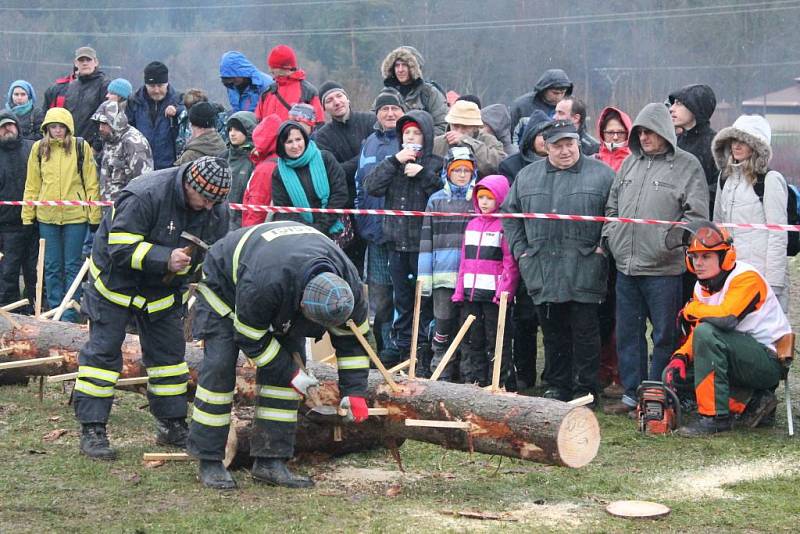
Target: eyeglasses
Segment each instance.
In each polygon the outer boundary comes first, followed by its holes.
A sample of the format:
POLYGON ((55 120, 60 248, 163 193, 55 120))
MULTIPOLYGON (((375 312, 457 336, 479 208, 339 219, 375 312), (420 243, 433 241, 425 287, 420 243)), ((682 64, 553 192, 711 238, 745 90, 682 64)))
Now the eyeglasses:
POLYGON ((604 132, 603 130, 603 135, 609 137, 626 137, 627 135, 627 131, 617 131, 605 130, 604 132))

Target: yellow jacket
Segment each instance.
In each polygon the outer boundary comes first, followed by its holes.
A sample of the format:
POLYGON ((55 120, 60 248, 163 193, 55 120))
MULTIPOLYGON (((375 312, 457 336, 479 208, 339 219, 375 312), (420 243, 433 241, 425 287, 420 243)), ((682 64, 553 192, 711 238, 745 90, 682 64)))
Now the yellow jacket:
MULTIPOLYGON (((96 168, 91 147, 87 141, 83 141, 83 183, 77 168, 76 138, 72 136, 72 145, 68 155, 65 151, 61 141, 52 141, 49 159, 39 160, 39 146, 44 140, 37 141, 33 146, 28 161, 24 200, 99 200, 99 188, 96 168)), ((62 206, 41 206, 37 207, 23 206, 21 215, 23 224, 28 225, 37 220, 44 223, 61 225, 79 223, 99 224, 101 217, 100 207, 62 206)), ((43 132, 49 123, 62 123, 68 128, 67 136, 71 136, 75 128, 71 113, 63 108, 52 108, 48 110, 42 125, 43 132)))

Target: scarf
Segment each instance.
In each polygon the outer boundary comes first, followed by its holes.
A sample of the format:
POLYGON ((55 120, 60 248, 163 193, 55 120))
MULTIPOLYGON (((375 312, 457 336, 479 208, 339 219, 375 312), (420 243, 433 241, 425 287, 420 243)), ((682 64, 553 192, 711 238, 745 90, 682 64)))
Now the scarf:
POLYGON ((33 107, 33 102, 30 100, 24 104, 17 106, 11 107, 7 107, 12 113, 18 117, 24 116, 32 111, 33 107))
MULTIPOLYGON (((307 208, 311 207, 307 196, 303 188, 295 169, 309 166, 314 192, 320 200, 321 208, 327 208, 330 194, 330 185, 322 156, 314 141, 310 141, 307 148, 299 158, 293 159, 278 158, 278 168, 282 181, 291 199, 293 206, 307 208)), ((344 229, 342 222, 338 220, 327 229, 330 234, 341 233, 344 229)), ((309 224, 313 223, 313 214, 309 212, 302 212, 301 217, 305 223, 309 224)))

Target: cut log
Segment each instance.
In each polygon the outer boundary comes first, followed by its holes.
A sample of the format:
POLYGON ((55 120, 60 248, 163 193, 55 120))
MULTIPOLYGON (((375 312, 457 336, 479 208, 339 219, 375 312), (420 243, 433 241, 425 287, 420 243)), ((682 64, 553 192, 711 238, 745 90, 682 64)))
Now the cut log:
MULTIPOLYGON (((304 416, 308 406, 302 406, 296 442, 298 451, 314 451, 338 454, 379 447, 388 442, 408 439, 433 443, 447 448, 513 457, 548 464, 582 468, 596 456, 600 441, 599 426, 592 410, 554 400, 522 396, 510 393, 491 393, 476 386, 424 380, 406 380, 396 375, 398 391, 394 392, 377 371, 371 371, 366 401, 370 407, 386 409, 386 416, 370 417, 364 424, 342 424, 343 442, 333 440, 333 427, 311 421, 304 416), (444 421, 461 421, 470 423, 469 429, 405 426, 405 419, 444 421)), ((88 335, 86 327, 67 323, 40 321, 25 316, 15 315, 22 327, 16 329, 0 317, 0 343, 18 347, 13 355, 0 356, 0 361, 62 355, 62 362, 28 369, 14 369, 7 372, 43 375, 60 374, 77 371, 77 354, 88 335)), ((237 449, 241 454, 249 450, 248 410, 255 396, 255 370, 244 357, 240 357, 237 373, 237 449)), ((320 397, 324 405, 337 406, 340 400, 336 371, 333 366, 311 362, 308 367, 320 381, 320 397)), ((123 345, 123 378, 145 376, 137 335, 128 335, 123 345)), ((185 357, 190 370, 192 390, 203 356, 202 349, 188 343, 185 357)))

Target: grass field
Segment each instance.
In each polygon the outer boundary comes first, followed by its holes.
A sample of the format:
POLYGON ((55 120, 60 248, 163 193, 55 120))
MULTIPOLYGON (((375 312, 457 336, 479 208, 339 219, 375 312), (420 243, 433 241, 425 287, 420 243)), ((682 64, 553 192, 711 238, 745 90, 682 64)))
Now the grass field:
MULTIPOLYGON (((386 450, 333 459, 314 457, 300 459, 295 468, 314 477, 318 485, 312 490, 286 490, 254 484, 244 469, 234 473, 241 489, 223 494, 202 488, 196 480, 194 463, 169 463, 156 468, 142 465, 142 453, 160 450, 154 443, 152 421, 140 394, 120 393, 109 424, 111 438, 121 457, 114 463, 93 462, 77 453, 78 429, 60 386, 48 386, 41 404, 32 385, 0 387, 0 532, 306 532, 310 529, 333 532, 505 531, 514 532, 607 532, 663 530, 705 532, 772 532, 800 530, 800 437, 787 438, 784 404, 779 405, 776 429, 740 430, 713 438, 643 437, 627 417, 598 415, 603 438, 597 458, 587 467, 574 470, 476 454, 448 451, 432 445, 408 442, 400 448, 406 472, 402 474, 386 450), (673 508, 669 516, 658 521, 624 520, 611 517, 603 511, 607 502, 620 499, 652 499, 673 508), (484 515, 482 520, 458 514, 484 515)), ((791 372, 794 400, 800 399, 799 364, 791 372)))

